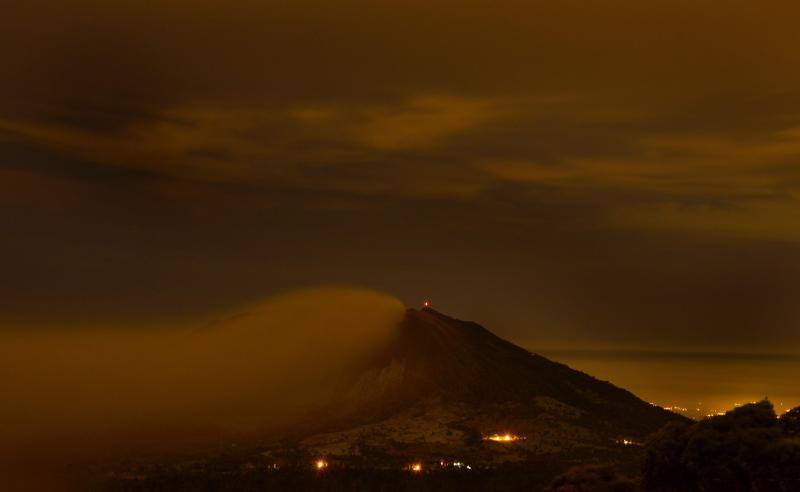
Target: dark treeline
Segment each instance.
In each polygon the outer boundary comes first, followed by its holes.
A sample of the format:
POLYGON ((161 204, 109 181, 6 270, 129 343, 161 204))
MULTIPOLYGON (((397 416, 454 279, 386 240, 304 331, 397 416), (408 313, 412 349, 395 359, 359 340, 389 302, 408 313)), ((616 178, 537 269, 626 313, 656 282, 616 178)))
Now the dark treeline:
POLYGON ((577 467, 556 478, 549 487, 552 492, 615 492, 638 491, 673 492, 788 492, 800 490, 800 406, 778 418, 771 403, 766 401, 748 404, 730 411, 723 415, 710 417, 697 422, 671 422, 648 440, 639 477, 632 478, 622 475, 611 465, 577 467))
POLYGON ((742 406, 723 415, 709 418, 692 424, 670 423, 655 436, 648 447, 643 468, 643 484, 647 489, 663 491, 794 491, 800 490, 800 406, 777 419, 771 402, 766 401, 742 406))

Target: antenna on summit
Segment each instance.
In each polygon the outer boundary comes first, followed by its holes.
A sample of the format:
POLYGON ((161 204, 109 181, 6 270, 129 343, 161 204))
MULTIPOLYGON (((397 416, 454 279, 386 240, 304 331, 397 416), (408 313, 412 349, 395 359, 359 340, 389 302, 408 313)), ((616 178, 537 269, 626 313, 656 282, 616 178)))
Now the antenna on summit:
POLYGON ((426 300, 423 301, 423 309, 429 309, 430 307, 430 301, 426 299, 426 300))

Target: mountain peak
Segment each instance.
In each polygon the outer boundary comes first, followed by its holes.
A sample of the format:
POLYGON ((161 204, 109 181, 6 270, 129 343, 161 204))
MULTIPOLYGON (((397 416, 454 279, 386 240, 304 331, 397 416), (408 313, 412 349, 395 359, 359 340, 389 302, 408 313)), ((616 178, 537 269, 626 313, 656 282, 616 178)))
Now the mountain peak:
POLYGON ((345 385, 338 407, 343 408, 363 407, 364 411, 358 413, 383 416, 398 412, 432 398, 469 406, 477 412, 510 404, 525 407, 544 398, 555 401, 592 421, 594 430, 606 428, 611 434, 625 429, 626 435, 641 436, 657 429, 676 415, 642 401, 629 392, 558 363, 542 357, 499 337, 477 323, 456 319, 428 307, 419 310, 408 309, 391 344, 373 358, 354 380, 345 385))
POLYGON ((342 387, 334 404, 323 412, 325 417, 316 420, 328 422, 327 430, 318 429, 306 442, 348 448, 364 445, 390 454, 407 452, 458 455, 470 454, 481 459, 499 460, 498 449, 479 445, 492 434, 510 432, 523 438, 508 448, 527 456, 565 452, 569 449, 615 449, 619 442, 639 442, 671 420, 683 420, 680 416, 644 402, 629 392, 526 350, 497 336, 477 323, 459 320, 427 307, 419 310, 408 309, 399 325, 395 339, 342 387))

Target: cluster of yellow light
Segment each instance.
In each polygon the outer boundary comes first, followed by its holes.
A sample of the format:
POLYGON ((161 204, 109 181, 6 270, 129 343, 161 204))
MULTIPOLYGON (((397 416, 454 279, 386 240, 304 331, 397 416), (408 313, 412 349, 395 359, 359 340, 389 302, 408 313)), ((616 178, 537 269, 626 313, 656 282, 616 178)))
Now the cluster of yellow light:
POLYGON ((439 460, 439 465, 443 468, 453 467, 458 469, 465 468, 468 470, 472 470, 472 467, 460 461, 455 461, 449 462, 445 460, 439 460))
POLYGON ((497 442, 512 442, 524 439, 523 437, 507 433, 502 435, 496 434, 491 435, 484 438, 485 440, 489 440, 497 442))
MULTIPOLYGON (((440 460, 439 463, 442 468, 452 467, 460 469, 464 468, 467 470, 472 470, 472 467, 460 461, 449 462, 444 460, 440 460)), ((421 473, 423 470, 423 464, 420 462, 414 462, 408 464, 405 468, 405 470, 415 473, 421 473)), ((314 461, 314 466, 316 470, 321 471, 327 469, 330 464, 324 459, 321 458, 314 461)), ((273 469, 279 469, 279 465, 276 464, 271 465, 273 469)))

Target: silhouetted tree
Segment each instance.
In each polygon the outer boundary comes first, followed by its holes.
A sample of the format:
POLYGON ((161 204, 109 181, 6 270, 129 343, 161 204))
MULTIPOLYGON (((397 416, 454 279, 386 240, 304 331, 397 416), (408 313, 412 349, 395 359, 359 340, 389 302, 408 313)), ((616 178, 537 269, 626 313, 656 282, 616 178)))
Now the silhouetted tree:
POLYGON ((786 436, 793 437, 800 436, 800 407, 797 407, 782 415, 780 419, 780 423, 784 433, 786 436))
POLYGON ((643 470, 643 482, 646 488, 653 490, 686 491, 783 491, 800 490, 800 444, 786 429, 793 428, 790 420, 785 423, 778 420, 771 403, 766 401, 745 405, 720 416, 711 417, 693 424, 670 424, 654 436, 648 444, 643 470))

